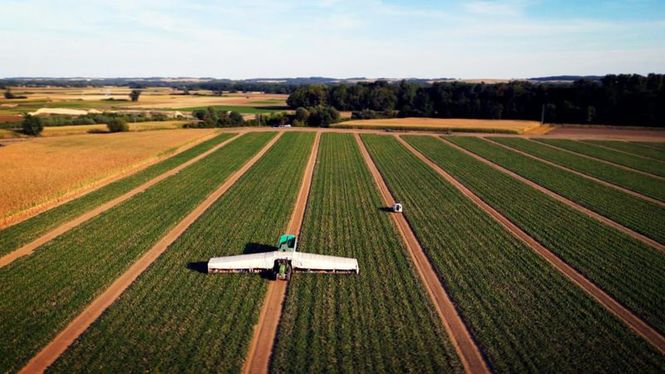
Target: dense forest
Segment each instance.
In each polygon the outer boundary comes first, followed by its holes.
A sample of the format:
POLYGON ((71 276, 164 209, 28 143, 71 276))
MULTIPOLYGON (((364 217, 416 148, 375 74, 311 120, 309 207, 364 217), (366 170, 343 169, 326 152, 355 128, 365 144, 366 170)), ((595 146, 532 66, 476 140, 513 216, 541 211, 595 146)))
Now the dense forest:
POLYGON ((350 85, 308 85, 297 88, 289 97, 287 102, 292 108, 330 105, 341 111, 354 111, 357 118, 367 118, 387 116, 414 116, 452 118, 515 119, 541 120, 542 115, 546 123, 596 124, 665 127, 665 74, 651 74, 645 77, 638 75, 608 75, 598 79, 582 79, 569 83, 535 83, 524 81, 494 84, 475 84, 459 82, 444 82, 428 84, 403 81, 393 84, 383 81, 350 85))

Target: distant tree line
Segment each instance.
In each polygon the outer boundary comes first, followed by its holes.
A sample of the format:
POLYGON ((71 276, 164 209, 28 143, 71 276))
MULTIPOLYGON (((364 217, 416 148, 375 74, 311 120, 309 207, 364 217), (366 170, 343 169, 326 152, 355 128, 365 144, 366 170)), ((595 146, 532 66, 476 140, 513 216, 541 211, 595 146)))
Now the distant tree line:
POLYGON ((166 115, 158 113, 152 114, 146 114, 142 113, 134 114, 106 113, 101 114, 90 114, 78 116, 52 115, 40 117, 44 126, 59 126, 80 125, 105 124, 113 120, 119 120, 131 123, 153 121, 165 121, 170 119, 166 115))
POLYGON ((451 82, 444 82, 429 84, 403 81, 393 84, 383 81, 350 85, 311 85, 298 87, 288 98, 287 103, 292 108, 305 107, 330 106, 343 111, 354 111, 355 118, 373 118, 399 116, 454 118, 511 119, 540 120, 544 108, 545 122, 555 123, 605 124, 612 125, 665 126, 665 74, 651 74, 647 76, 633 75, 608 75, 598 80, 581 79, 571 83, 550 83, 544 84, 522 81, 494 84, 451 82))

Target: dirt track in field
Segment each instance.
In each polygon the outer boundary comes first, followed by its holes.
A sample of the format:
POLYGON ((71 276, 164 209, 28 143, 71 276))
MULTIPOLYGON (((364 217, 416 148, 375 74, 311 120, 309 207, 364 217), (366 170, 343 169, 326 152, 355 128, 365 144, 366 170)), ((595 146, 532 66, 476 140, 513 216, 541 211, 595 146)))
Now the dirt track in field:
POLYGON ((602 139, 625 140, 629 139, 638 140, 654 140, 665 141, 665 131, 656 129, 623 127, 583 126, 554 126, 554 128, 545 136, 549 138, 586 139, 602 139))
MULTIPOLYGON (((400 234, 419 275, 457 353, 467 373, 490 373, 489 369, 469 331, 456 310, 454 304, 445 290, 425 253, 404 216, 400 214, 390 214, 400 234)), ((355 137, 367 165, 381 194, 384 204, 391 206, 395 201, 391 193, 358 134, 356 132, 355 137)))
POLYGON ((495 163, 440 137, 436 137, 454 148, 493 168, 502 172, 523 183, 570 207, 582 213, 587 215, 596 220, 626 234, 639 241, 647 245, 655 248, 661 251, 665 252, 665 245, 643 235, 619 223, 593 211, 578 204, 524 177, 495 163))
POLYGON ((613 188, 644 200, 659 206, 665 207, 665 202, 650 197, 628 189, 580 172, 562 165, 546 160, 509 146, 494 141, 488 138, 483 138, 483 140, 530 158, 572 173, 608 187, 613 188))
POLYGON ((194 222, 230 188, 280 139, 283 133, 278 133, 273 139, 231 176, 162 238, 124 273, 113 282, 101 295, 96 298, 48 344, 21 369, 21 373, 26 373, 44 372, 80 335, 86 331, 89 326, 97 320, 108 307, 112 305, 131 284, 179 237, 185 232, 190 225, 194 222))
MULTIPOLYGON (((253 335, 243 369, 243 373, 264 373, 268 372, 273 349, 285 298, 288 282, 282 281, 275 281, 268 284, 268 288, 253 335)), ((302 182, 287 230, 292 234, 299 235, 304 217, 318 152, 321 132, 317 132, 305 170, 302 182)))
MULTIPOLYGON (((582 157, 600 162, 606 164, 628 171, 638 173, 643 175, 661 180, 665 180, 665 177, 663 177, 629 167, 599 158, 587 155, 577 152, 556 146, 551 144, 542 142, 538 142, 538 143, 549 147, 558 150, 562 151, 582 157)), ((534 139, 532 140, 538 141, 538 139, 534 139)))
POLYGON ((239 133, 205 152, 168 171, 133 189, 120 196, 97 207, 73 219, 62 224, 29 243, 24 245, 12 252, 0 257, 0 268, 8 265, 17 259, 24 256, 29 255, 41 246, 59 236, 89 220, 99 215, 116 206, 162 181, 176 174, 185 168, 202 159, 239 137, 243 133, 239 133))
POLYGON ((402 144, 468 198, 493 218, 515 237, 521 240, 556 269, 592 297, 613 314, 662 353, 665 354, 665 338, 658 332, 600 288, 537 241, 484 201, 460 182, 422 154, 398 136, 395 136, 402 144))

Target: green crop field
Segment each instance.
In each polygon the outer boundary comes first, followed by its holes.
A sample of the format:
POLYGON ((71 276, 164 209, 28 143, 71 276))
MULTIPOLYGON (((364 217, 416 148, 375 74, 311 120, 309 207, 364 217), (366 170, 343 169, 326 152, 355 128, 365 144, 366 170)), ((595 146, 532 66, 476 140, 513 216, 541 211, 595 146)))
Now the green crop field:
POLYGON ((665 152, 665 142, 630 142, 634 144, 635 144, 652 149, 655 149, 661 152, 665 152))
POLYGON ((431 304, 388 214, 380 209, 383 204, 353 136, 348 134, 325 134, 322 138, 300 245, 305 252, 358 258, 360 269, 360 275, 335 275, 297 274, 292 278, 281 322, 272 365, 272 372, 431 372, 436 373, 462 370, 440 321, 431 304))
POLYGON ((141 171, 97 189, 79 198, 53 208, 43 213, 0 231, 0 255, 8 253, 46 233, 47 231, 88 211, 129 191, 207 151, 223 141, 228 139, 235 134, 224 133, 145 169, 141 171))
POLYGON ((592 144, 593 144, 615 149, 620 151, 629 153, 634 155, 648 158, 665 162, 665 150, 661 150, 638 144, 628 142, 620 141, 607 141, 591 140, 587 140, 582 142, 592 144))
POLYGON ((455 177, 526 232, 594 282, 623 304, 634 311, 657 330, 665 332, 665 295, 662 291, 665 287, 665 257, 662 252, 646 245, 567 206, 446 144, 437 138, 427 137, 405 136, 406 140, 455 177))
POLYGON ((653 198, 665 201, 665 182, 659 179, 626 170, 594 160, 552 148, 536 142, 524 139, 516 138, 497 138, 489 138, 497 142, 530 154, 605 181, 612 183, 653 198))
MULTIPOLYGON (((404 205, 404 213, 467 325, 487 358, 492 369, 498 372, 575 372, 627 370, 656 371, 665 367, 665 360, 573 284, 567 280, 536 254, 504 230, 491 218, 402 146, 391 136, 365 135, 364 139, 372 156, 393 193, 404 205)), ((487 183, 494 183, 493 175, 487 174, 487 183)), ((434 142, 441 142, 431 137, 424 137, 434 142)))
POLYGON ((247 134, 185 169, 178 174, 161 182, 140 194, 44 245, 32 255, 20 259, 0 270, 0 335, 4 340, 0 348, 0 372, 15 370, 24 363, 42 347, 98 294, 123 272, 182 218, 273 137, 275 133, 252 133, 247 134))
POLYGON ((599 147, 589 143, 584 143, 572 140, 560 139, 541 139, 537 141, 571 151, 615 163, 658 176, 665 177, 665 164, 656 160, 651 160, 599 147))
MULTIPOLYGON (((393 196, 404 204, 404 215, 451 300, 492 372, 665 372, 665 356, 593 298, 454 187, 391 135, 363 134, 362 139, 393 196)), ((287 229, 316 133, 289 131, 171 244, 47 370, 54 372, 240 372, 245 362, 269 280, 259 274, 206 274, 208 260, 213 257, 272 251, 279 235, 287 229)), ((297 250, 305 252, 357 258, 361 272, 357 275, 295 273, 290 280, 271 355, 269 372, 464 372, 464 367, 406 248, 352 134, 323 133, 297 250)), ((655 240, 665 242, 665 211, 658 205, 544 163, 479 138, 402 135, 404 139, 456 179, 660 333, 665 332, 665 257, 663 253, 562 203, 457 149, 450 141, 655 240)), ((256 131, 241 136, 170 177, 39 247, 36 251, 0 269, 0 372, 15 372, 21 368, 115 280, 275 136, 275 132, 256 131)), ((211 149, 234 134, 221 134, 179 154, 0 232, 0 254, 9 252, 84 213, 211 149)), ((505 144, 570 167, 654 193, 662 181, 572 154, 524 138, 495 138, 505 144)))
POLYGON ((665 243, 665 208, 612 188, 600 184, 575 174, 535 160, 486 141, 476 137, 448 137, 447 140, 510 170, 583 206, 620 223, 661 243, 665 243))
POLYGON ((301 182, 306 161, 313 142, 314 133, 293 133, 284 135, 262 159, 258 162, 169 248, 74 346, 52 367, 55 372, 83 371, 87 368, 110 372, 141 371, 158 371, 179 372, 192 370, 193 362, 197 372, 238 372, 241 368, 264 295, 266 281, 256 274, 203 274, 200 269, 210 257, 248 253, 270 248, 286 228, 301 182))

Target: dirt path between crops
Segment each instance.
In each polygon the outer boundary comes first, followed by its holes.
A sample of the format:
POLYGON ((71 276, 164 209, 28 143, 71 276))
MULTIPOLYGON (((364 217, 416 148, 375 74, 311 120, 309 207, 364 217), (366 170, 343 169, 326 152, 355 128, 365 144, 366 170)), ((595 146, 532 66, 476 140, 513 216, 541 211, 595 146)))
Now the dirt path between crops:
POLYGON ((85 222, 103 213, 153 186, 162 181, 176 174, 187 167, 206 157, 242 135, 242 132, 220 143, 209 150, 156 177, 116 198, 105 203, 75 218, 60 225, 44 234, 31 242, 24 245, 12 252, 0 257, 0 268, 8 265, 17 259, 31 254, 39 247, 85 222))
POLYGON ((628 326, 636 333, 641 336, 663 354, 665 354, 665 338, 657 331, 650 326, 579 272, 565 262, 552 252, 530 236, 511 221, 493 208, 464 185, 409 144, 398 136, 395 136, 405 147, 473 202, 493 218, 514 236, 522 241, 571 281, 577 285, 628 326))
MULTIPOLYGON (((282 281, 274 281, 268 283, 268 288, 253 335, 242 372, 247 373, 268 373, 270 361, 277 333, 287 289, 288 282, 282 281)), ((303 179, 287 229, 288 233, 299 235, 304 217, 318 152, 321 132, 317 132, 304 173, 303 179)))
POLYGON ((255 155, 233 174, 220 186, 164 236, 138 260, 130 266, 128 270, 119 277, 100 295, 96 298, 50 342, 21 369, 21 373, 28 373, 43 372, 65 352, 67 348, 97 320, 108 307, 112 305, 131 284, 179 237, 211 206, 249 170, 281 137, 283 133, 279 133, 255 155))
POLYGON ((639 198, 659 206, 665 208, 665 202, 639 193, 617 185, 572 169, 530 154, 520 150, 495 141, 488 138, 482 138, 486 141, 529 158, 542 162, 546 164, 588 179, 608 187, 612 188, 639 198))
MULTIPOLYGON (((465 324, 457 312, 453 303, 439 279, 428 258, 404 216, 400 214, 390 214, 400 234, 419 275, 457 353, 467 373, 491 373, 482 355, 465 324)), ((359 135, 356 132, 355 137, 361 152, 379 190, 386 206, 391 206, 395 201, 391 194, 389 189, 373 161, 359 135)))
POLYGON ((665 245, 664 245, 621 224, 576 203, 563 196, 540 185, 518 174, 472 152, 440 137, 436 137, 440 140, 446 143, 456 149, 493 168, 504 173, 521 182, 572 208, 582 213, 587 215, 596 220, 626 234, 643 243, 659 250, 665 252, 665 245))
POLYGON ((609 165, 631 172, 633 172, 661 180, 665 180, 665 177, 660 176, 652 174, 651 173, 639 170, 626 166, 609 161, 599 158, 591 156, 574 151, 563 148, 547 143, 538 141, 538 139, 530 139, 538 143, 560 151, 562 151, 579 156, 609 165))

